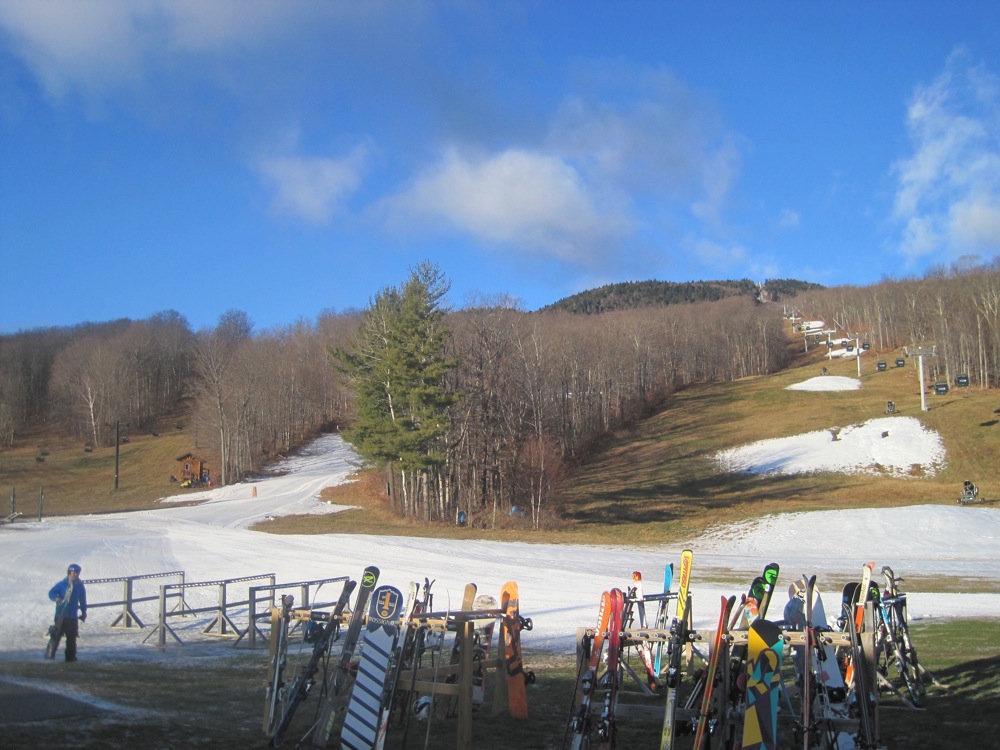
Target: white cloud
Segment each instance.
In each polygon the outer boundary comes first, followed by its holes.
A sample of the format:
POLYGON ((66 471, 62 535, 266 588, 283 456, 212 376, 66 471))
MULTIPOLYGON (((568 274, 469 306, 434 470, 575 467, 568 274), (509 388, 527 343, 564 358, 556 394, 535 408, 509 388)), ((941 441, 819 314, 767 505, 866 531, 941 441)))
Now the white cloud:
POLYGON ((937 221, 936 217, 929 217, 913 216, 906 223, 901 240, 900 248, 903 254, 909 258, 914 259, 930 255, 937 251, 942 246, 942 233, 936 226, 937 221))
POLYGON ((423 220, 443 221, 450 227, 482 239, 549 255, 560 259, 589 263, 595 261, 599 249, 608 246, 628 228, 628 221, 613 207, 599 205, 589 186, 575 169, 564 161, 547 154, 521 149, 511 149, 485 157, 470 157, 452 149, 444 154, 440 161, 419 175, 407 189, 386 203, 396 221, 423 220))
POLYGON ((996 247, 1000 236, 996 214, 1000 201, 1000 115, 1000 88, 995 77, 983 69, 970 64, 964 51, 959 49, 950 56, 942 73, 928 85, 918 87, 908 105, 907 124, 914 150, 912 155, 893 166, 898 182, 892 217, 902 226, 899 251, 910 260, 939 253, 954 258, 983 246, 996 247))
POLYGON ((971 248, 981 247, 995 249, 1000 247, 1000 201, 995 195, 958 204, 951 207, 949 229, 950 234, 963 246, 971 248))
POLYGON ((728 245, 700 237, 689 237, 685 244, 691 255, 699 262, 713 269, 730 274, 734 273, 736 269, 741 267, 747 262, 748 256, 745 246, 737 244, 728 245))
MULTIPOLYGON (((15 0, 1 0, 0 5, 0 27, 10 39, 13 48, 35 72, 48 92, 59 97, 72 85, 78 85, 89 92, 119 85, 136 77, 141 53, 142 44, 135 14, 128 11, 124 2, 81 3, 70 0, 26 3, 15 0)), ((135 10, 146 6, 136 3, 135 10)))
POLYGON ((270 44, 286 42, 283 58, 295 53, 315 28, 332 30, 370 12, 347 3, 300 2, 290 3, 232 0, 107 0, 80 2, 76 0, 0 0, 0 35, 7 37, 10 49, 34 72, 47 92, 56 99, 77 90, 93 104, 118 90, 143 87, 154 70, 162 70, 175 79, 182 70, 194 81, 214 76, 218 84, 228 88, 241 80, 240 66, 269 50, 270 44))
POLYGON ((284 156, 261 159, 256 167, 261 176, 275 192, 272 207, 276 212, 283 213, 317 224, 325 224, 341 209, 344 202, 358 187, 367 159, 367 148, 358 147, 346 157, 339 159, 320 157, 284 156))
POLYGON ((595 182, 605 183, 645 201, 681 206, 700 221, 716 224, 721 220, 722 211, 742 166, 738 136, 726 129, 714 104, 694 91, 666 69, 634 68, 626 64, 604 61, 581 72, 580 87, 589 93, 565 97, 554 117, 545 148, 573 162, 595 182))
POLYGON ((779 211, 778 222, 779 229, 788 230, 799 228, 801 221, 799 213, 791 209, 786 208, 779 211))

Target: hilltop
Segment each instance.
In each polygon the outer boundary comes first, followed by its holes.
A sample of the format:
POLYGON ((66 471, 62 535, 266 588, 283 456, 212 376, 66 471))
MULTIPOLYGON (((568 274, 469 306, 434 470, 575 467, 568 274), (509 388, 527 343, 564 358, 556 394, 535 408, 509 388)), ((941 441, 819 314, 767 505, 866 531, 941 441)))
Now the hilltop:
POLYGON ((761 284, 748 279, 734 280, 675 282, 651 280, 611 284, 587 290, 564 298, 545 307, 540 311, 562 311, 579 314, 595 314, 612 311, 703 302, 714 302, 733 297, 747 297, 758 302, 775 302, 791 298, 804 291, 824 289, 821 285, 792 279, 769 279, 761 284))

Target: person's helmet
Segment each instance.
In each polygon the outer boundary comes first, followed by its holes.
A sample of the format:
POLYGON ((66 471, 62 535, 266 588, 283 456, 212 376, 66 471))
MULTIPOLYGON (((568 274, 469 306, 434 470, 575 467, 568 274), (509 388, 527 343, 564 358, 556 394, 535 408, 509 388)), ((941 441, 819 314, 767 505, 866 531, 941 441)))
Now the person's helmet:
POLYGON ((74 572, 80 574, 82 570, 80 565, 74 563, 68 566, 67 572, 74 572))

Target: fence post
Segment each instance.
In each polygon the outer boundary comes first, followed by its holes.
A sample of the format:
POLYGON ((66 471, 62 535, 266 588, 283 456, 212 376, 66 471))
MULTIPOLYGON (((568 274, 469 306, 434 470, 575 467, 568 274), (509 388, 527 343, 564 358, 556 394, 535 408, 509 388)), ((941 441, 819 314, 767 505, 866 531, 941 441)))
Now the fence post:
POLYGON ((167 617, 166 602, 166 594, 167 584, 161 584, 160 588, 158 638, 158 645, 161 650, 165 650, 166 638, 166 630, 167 626, 166 621, 167 617))
POLYGON ((122 627, 127 629, 132 627, 133 623, 144 629, 144 624, 134 612, 132 608, 133 604, 133 585, 134 577, 129 576, 124 579, 123 604, 123 608, 121 614, 112 622, 111 627, 116 627, 120 621, 122 627))

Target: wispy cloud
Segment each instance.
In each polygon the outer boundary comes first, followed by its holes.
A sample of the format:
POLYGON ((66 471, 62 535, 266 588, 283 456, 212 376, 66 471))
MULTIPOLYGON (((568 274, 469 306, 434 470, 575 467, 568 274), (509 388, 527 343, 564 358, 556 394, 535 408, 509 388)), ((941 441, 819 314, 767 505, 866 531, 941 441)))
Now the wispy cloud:
POLYGON ((367 162, 368 148, 359 146, 346 156, 341 158, 294 156, 280 156, 261 159, 255 167, 265 182, 274 192, 272 209, 278 213, 293 216, 315 224, 326 224, 342 209, 345 201, 352 195, 359 185, 367 162))
POLYGON ((910 260, 937 255, 952 259, 967 253, 1000 247, 1000 84, 993 74, 971 63, 965 50, 959 49, 950 55, 941 74, 929 84, 917 88, 908 105, 907 126, 914 149, 912 155, 893 166, 898 180, 892 217, 902 226, 898 250, 910 260))
POLYGON ((726 128, 714 103, 696 92, 669 70, 600 61, 581 70, 581 92, 564 98, 553 120, 545 146, 577 164, 590 179, 628 193, 636 202, 657 203, 671 211, 680 211, 708 225, 720 225, 731 190, 741 171, 740 137, 726 128))
POLYGON ((789 208, 786 208, 779 212, 777 223, 779 229, 786 230, 791 230, 799 228, 801 221, 799 213, 789 208))
POLYGON ((701 237, 692 236, 686 239, 685 246, 691 257, 708 268, 727 275, 731 275, 735 269, 743 268, 748 263, 748 253, 746 248, 739 244, 726 244, 701 237))
POLYGON ((82 4, 73 0, 48 0, 28 3, 17 0, 0 0, 0 25, 14 49, 37 75, 50 94, 58 97, 77 86, 92 95, 114 89, 127 82, 141 79, 143 67, 149 59, 162 56, 172 48, 193 49, 218 47, 267 11, 266 4, 242 5, 225 1, 212 3, 112 0, 82 4))
POLYGON ((651 243, 667 255, 694 226, 697 232, 711 234, 724 225, 725 207, 740 170, 739 138, 724 127, 713 103, 702 99, 668 71, 602 62, 587 67, 576 90, 559 101, 548 119, 541 118, 542 133, 527 134, 517 143, 495 147, 485 140, 473 145, 447 147, 435 162, 422 168, 398 193, 384 203, 397 226, 456 230, 476 239, 575 264, 588 273, 617 272, 644 256, 643 270, 648 273, 651 243))

